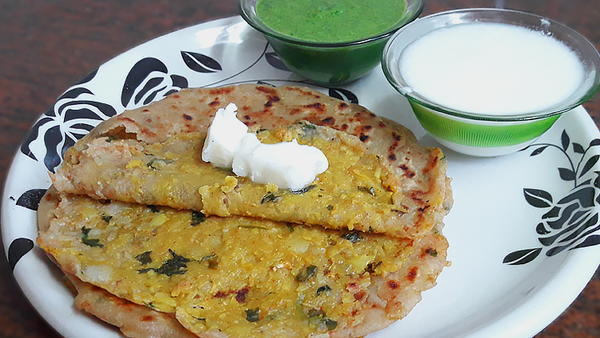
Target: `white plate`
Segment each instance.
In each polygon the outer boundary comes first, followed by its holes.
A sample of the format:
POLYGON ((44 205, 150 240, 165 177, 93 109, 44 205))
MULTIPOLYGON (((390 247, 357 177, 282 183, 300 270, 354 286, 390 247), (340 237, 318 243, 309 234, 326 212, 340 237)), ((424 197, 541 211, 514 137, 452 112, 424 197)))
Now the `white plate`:
MULTIPOLYGON (((443 271, 435 288, 423 294, 423 301, 404 319, 373 335, 377 337, 494 337, 531 337, 551 322, 576 298, 592 275, 600 261, 599 203, 600 176, 600 135, 594 123, 582 107, 562 116, 551 130, 526 150, 509 156, 487 159, 469 157, 446 150, 449 174, 453 179, 455 205, 446 219, 444 232, 450 243, 449 255, 452 265, 443 271)), ((117 337, 116 330, 84 315, 72 307, 73 298, 57 270, 34 244, 36 236, 36 208, 40 197, 50 183, 47 173, 59 164, 61 152, 103 119, 127 109, 141 106, 182 88, 261 82, 272 85, 303 84, 301 79, 287 70, 260 34, 254 31, 237 16, 201 24, 157 38, 120 55, 103 65, 80 83, 68 89, 36 124, 14 159, 6 181, 2 204, 2 237, 16 280, 35 308, 58 332, 68 337, 78 337, 85 331, 87 337, 117 337)), ((359 103, 379 114, 396 120, 411 129, 424 145, 436 145, 415 120, 405 100, 389 86, 379 68, 368 76, 344 88, 313 87, 332 96, 359 103)))

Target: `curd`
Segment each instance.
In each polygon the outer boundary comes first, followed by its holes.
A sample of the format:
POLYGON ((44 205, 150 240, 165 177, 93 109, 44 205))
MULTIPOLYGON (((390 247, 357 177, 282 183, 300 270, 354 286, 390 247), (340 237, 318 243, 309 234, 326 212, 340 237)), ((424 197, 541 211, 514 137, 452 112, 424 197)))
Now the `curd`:
POLYGON ((583 78, 584 72, 580 59, 571 49, 556 39, 541 32, 507 24, 493 23, 469 23, 439 29, 429 33, 409 45, 403 52, 399 60, 400 73, 412 91, 437 104, 453 109, 468 112, 495 115, 506 115, 542 111, 566 99, 577 89, 583 78))

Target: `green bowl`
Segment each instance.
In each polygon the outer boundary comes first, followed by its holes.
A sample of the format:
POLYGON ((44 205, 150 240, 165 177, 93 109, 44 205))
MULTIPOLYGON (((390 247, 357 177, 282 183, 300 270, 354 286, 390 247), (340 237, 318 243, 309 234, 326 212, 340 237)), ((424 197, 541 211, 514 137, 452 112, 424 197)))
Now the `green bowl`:
POLYGON ((390 38, 384 50, 382 64, 385 77, 395 89, 407 98, 418 121, 437 141, 453 150, 470 155, 479 156, 497 156, 515 152, 529 145, 551 127, 561 114, 569 111, 592 97, 600 88, 600 56, 594 46, 582 35, 560 23, 534 14, 514 10, 492 9, 464 9, 438 13, 417 20, 401 29, 390 38), (399 62, 405 48, 419 38, 436 29, 472 22, 487 22, 511 24, 542 32, 562 42, 576 53, 582 62, 585 76, 574 93, 564 100, 542 111, 504 115, 490 115, 457 110, 432 101, 416 92, 407 84, 400 71, 399 62))
POLYGON ((350 42, 330 43, 312 42, 296 39, 279 33, 264 25, 256 15, 256 0, 240 0, 239 7, 242 18, 251 26, 262 33, 287 67, 292 71, 316 83, 328 86, 339 85, 353 81, 365 75, 378 65, 381 59, 383 49, 390 36, 399 29, 416 18, 421 12, 423 8, 423 0, 406 0, 406 9, 403 17, 392 29, 377 35, 350 42))

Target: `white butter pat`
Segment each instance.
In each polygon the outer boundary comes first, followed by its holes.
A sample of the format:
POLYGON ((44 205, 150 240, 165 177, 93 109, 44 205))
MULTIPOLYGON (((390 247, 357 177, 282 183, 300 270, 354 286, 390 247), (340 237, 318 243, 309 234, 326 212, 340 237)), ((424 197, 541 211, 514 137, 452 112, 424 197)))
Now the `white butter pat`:
POLYGON ((254 182, 263 184, 272 183, 283 189, 298 190, 303 188, 315 180, 316 176, 328 169, 328 160, 321 150, 312 146, 298 144, 295 139, 290 142, 282 142, 274 144, 264 144, 259 141, 254 133, 247 133, 247 127, 235 117, 237 107, 233 104, 229 104, 225 109, 219 109, 209 129, 202 155, 203 161, 210 162, 219 167, 232 168, 236 175, 250 178, 254 182), (239 127, 240 123, 244 128, 239 127))
POLYGON ((211 125, 209 126, 202 153, 202 161, 209 162, 218 167, 225 168, 231 168, 235 151, 237 150, 243 137, 247 134, 248 127, 236 118, 237 105, 230 103, 224 108, 220 108, 216 113, 211 125))
POLYGON ((315 180, 316 176, 328 169, 328 160, 318 148, 299 144, 295 139, 290 142, 282 142, 274 144, 261 144, 253 134, 248 134, 254 136, 256 143, 249 137, 243 138, 242 145, 234 157, 233 170, 236 175, 248 177, 254 182, 263 184, 272 183, 279 187, 294 190, 300 190, 315 180), (245 140, 250 142, 244 144, 245 140))

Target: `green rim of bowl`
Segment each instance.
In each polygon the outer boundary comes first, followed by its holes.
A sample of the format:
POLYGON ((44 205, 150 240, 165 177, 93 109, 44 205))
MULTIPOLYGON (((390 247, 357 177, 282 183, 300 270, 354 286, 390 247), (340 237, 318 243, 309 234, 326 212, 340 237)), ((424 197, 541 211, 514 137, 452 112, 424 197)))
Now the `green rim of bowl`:
POLYGON ((513 124, 491 125, 486 125, 464 122, 443 116, 422 105, 417 101, 409 97, 409 101, 417 118, 422 126, 430 133, 442 139, 463 145, 478 147, 493 147, 517 145, 535 139, 549 129, 560 116, 559 114, 542 119, 513 124))
POLYGON ((345 42, 332 43, 308 41, 297 39, 295 39, 277 32, 271 29, 257 20, 255 20, 253 16, 246 12, 243 5, 244 0, 240 0, 238 3, 238 7, 240 15, 248 24, 261 33, 288 43, 297 44, 309 47, 343 47, 362 44, 382 39, 387 38, 393 34, 408 23, 413 21, 422 13, 424 6, 423 0, 417 0, 411 1, 417 6, 414 11, 405 16, 403 16, 399 22, 390 29, 377 35, 361 39, 345 42))
MULTIPOLYGON (((410 100, 416 102, 420 105, 441 113, 456 117, 480 121, 513 122, 543 119, 554 116, 558 116, 562 113, 569 111, 592 98, 600 90, 600 83, 596 82, 581 98, 560 108, 555 108, 551 107, 552 111, 548 112, 547 110, 522 114, 504 115, 500 116, 496 115, 480 114, 457 110, 430 102, 423 98, 414 96, 408 91, 402 88, 410 88, 405 84, 399 83, 393 76, 388 66, 386 57, 395 40, 401 36, 402 31, 425 20, 440 16, 460 13, 477 12, 497 12, 510 13, 534 17, 540 20, 545 20, 556 26, 560 27, 587 44, 595 52, 593 56, 596 60, 595 64, 600 64, 600 54, 592 43, 583 35, 562 23, 539 15, 523 11, 507 9, 485 8, 470 8, 468 9, 460 9, 441 12, 426 16, 399 29, 388 41, 385 47, 382 57, 382 68, 385 76, 395 89, 410 100)), ((600 72, 598 68, 595 71, 600 72)))

